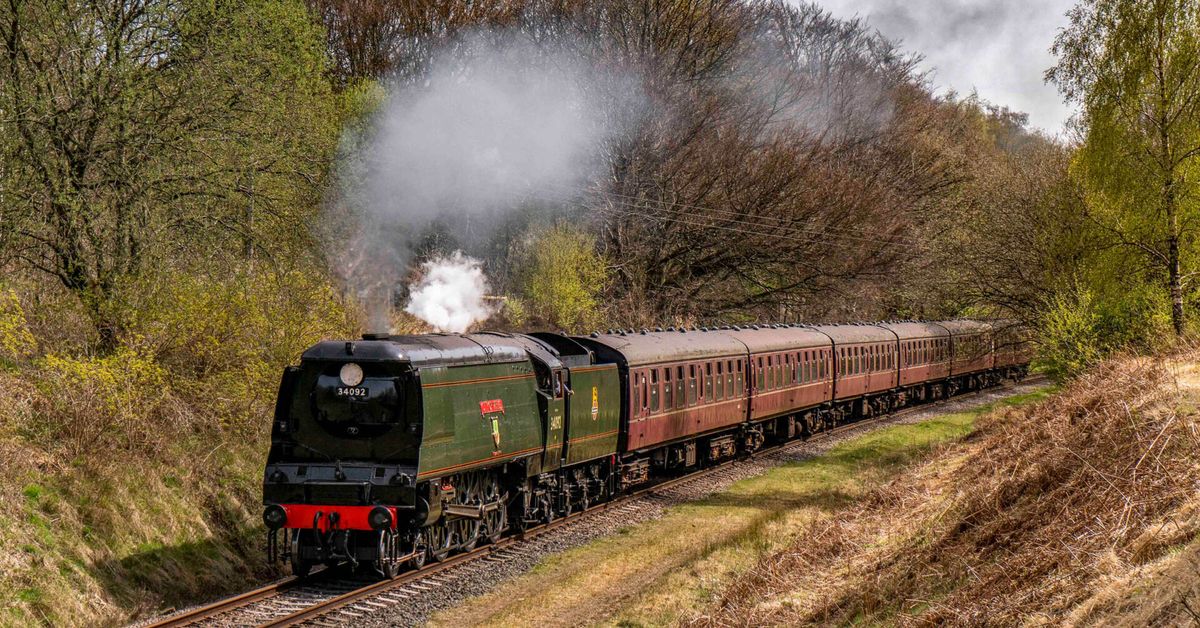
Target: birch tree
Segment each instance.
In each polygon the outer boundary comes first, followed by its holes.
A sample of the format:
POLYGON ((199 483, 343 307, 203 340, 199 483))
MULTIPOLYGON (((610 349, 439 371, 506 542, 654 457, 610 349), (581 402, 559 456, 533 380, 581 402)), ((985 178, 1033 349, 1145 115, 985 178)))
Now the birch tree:
POLYGON ((1200 215, 1200 2, 1196 0, 1085 0, 1069 12, 1070 24, 1057 38, 1053 48, 1061 61, 1046 74, 1069 100, 1081 104, 1083 112, 1080 120, 1084 141, 1075 163, 1085 185, 1089 218, 1118 246, 1126 247, 1143 257, 1153 277, 1163 282, 1171 304, 1171 318, 1176 336, 1185 333, 1185 293, 1197 272, 1196 231, 1200 215))

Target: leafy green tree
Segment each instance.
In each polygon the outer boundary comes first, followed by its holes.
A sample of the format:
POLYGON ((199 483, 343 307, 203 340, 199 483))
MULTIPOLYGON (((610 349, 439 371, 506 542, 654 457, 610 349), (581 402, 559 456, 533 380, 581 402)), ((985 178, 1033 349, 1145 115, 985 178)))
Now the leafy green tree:
POLYGON ((324 60, 320 32, 300 3, 259 0, 239 3, 142 0, 8 0, 0 5, 0 229, 0 263, 17 263, 53 277, 80 299, 97 331, 102 349, 113 350, 122 327, 118 294, 131 278, 181 262, 255 255, 258 242, 275 243, 302 232, 306 214, 295 209, 313 206, 337 130, 328 86, 321 78, 324 60))
POLYGON ((574 332, 581 332, 601 319, 602 308, 599 297, 605 286, 607 271, 604 259, 596 250, 595 239, 585 231, 563 224, 558 224, 551 227, 533 229, 519 242, 512 257, 511 267, 521 269, 517 290, 524 303, 514 306, 521 310, 521 317, 540 324, 546 324, 574 332))
POLYGON ((1075 163, 1086 187, 1089 218, 1116 244, 1137 252, 1166 286, 1170 297, 1172 325, 1177 336, 1185 331, 1184 297, 1190 281, 1196 274, 1196 232, 1200 214, 1200 0, 1086 0, 1070 11, 1070 25, 1058 36, 1053 49, 1061 61, 1046 74, 1068 98, 1081 104, 1084 141, 1075 163))

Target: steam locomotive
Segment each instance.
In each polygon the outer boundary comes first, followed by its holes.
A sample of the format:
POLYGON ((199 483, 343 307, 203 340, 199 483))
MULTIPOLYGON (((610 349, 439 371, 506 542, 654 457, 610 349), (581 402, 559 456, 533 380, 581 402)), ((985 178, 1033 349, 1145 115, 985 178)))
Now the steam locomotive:
POLYGON ((763 447, 885 412, 1022 377, 1027 372, 1029 344, 1015 325, 997 321, 956 320, 820 326, 793 325, 612 331, 579 337, 554 333, 504 334, 365 335, 361 340, 322 342, 305 351, 298 366, 286 368, 281 380, 263 486, 269 558, 288 560, 295 575, 306 576, 315 565, 348 562, 393 577, 407 565, 419 566, 587 507, 660 478, 686 473, 763 447))

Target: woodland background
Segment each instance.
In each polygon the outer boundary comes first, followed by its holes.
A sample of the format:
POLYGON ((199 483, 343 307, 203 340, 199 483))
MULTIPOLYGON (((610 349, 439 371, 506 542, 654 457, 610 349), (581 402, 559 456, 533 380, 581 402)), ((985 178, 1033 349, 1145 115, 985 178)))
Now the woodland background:
MULTIPOLYGON (((313 341, 363 332, 366 315, 330 255, 341 243, 337 164, 369 125, 387 90, 420 89, 434 54, 475 36, 517 38, 535 51, 568 48, 589 62, 634 74, 647 101, 627 115, 629 132, 596 148, 606 167, 579 195, 513 213, 479 242, 463 243, 453 224, 430 225, 412 262, 470 246, 507 305, 487 326, 568 330, 771 321, 806 322, 969 316, 1017 319, 1037 329, 1042 369, 1066 378, 1114 351, 1162 351, 1196 330, 1200 164, 1200 3, 1193 0, 1084 0, 1053 47, 1061 62, 1046 74, 1082 111, 1063 138, 1032 130, 1023 114, 969 95, 934 96, 916 55, 883 38, 863 22, 834 19, 817 5, 741 0, 681 0, 401 2, 388 0, 121 0, 6 0, 0 7, 0 458, 0 546, 20 549, 0 555, 0 623, 112 621, 238 587, 271 574, 261 563, 257 489, 278 373, 313 341)), ((599 86, 594 98, 615 98, 622 85, 599 86)), ((396 315, 397 331, 416 331, 418 322, 396 315)))

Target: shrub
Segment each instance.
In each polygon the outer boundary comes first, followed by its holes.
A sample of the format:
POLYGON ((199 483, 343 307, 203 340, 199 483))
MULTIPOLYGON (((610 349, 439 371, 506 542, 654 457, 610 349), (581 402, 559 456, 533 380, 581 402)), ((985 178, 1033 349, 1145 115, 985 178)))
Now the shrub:
POLYGON ((151 452, 178 428, 177 416, 170 412, 170 397, 166 372, 150 358, 129 347, 122 347, 113 354, 101 357, 70 357, 50 354, 37 362, 36 385, 39 394, 34 421, 25 428, 47 449, 64 448, 68 456, 75 457, 89 453, 106 453, 114 447, 151 452))
POLYGON ((536 228, 526 235, 511 256, 511 267, 523 269, 517 280, 517 290, 522 298, 511 313, 522 320, 577 332, 595 324, 602 316, 599 296, 604 287, 607 277, 604 258, 596 251, 593 237, 585 231, 563 224, 546 228, 536 228))
POLYGON ((133 303, 130 327, 141 334, 139 342, 173 375, 171 385, 182 395, 215 416, 226 426, 238 429, 268 424, 257 419, 270 410, 283 366, 297 361, 301 352, 319 340, 350 335, 355 326, 354 316, 323 274, 296 269, 288 271, 256 271, 244 268, 221 275, 176 272, 147 283, 140 289, 141 297, 133 303))
POLYGON ((1091 293, 1085 288, 1076 288, 1071 291, 1057 294, 1053 297, 1042 317, 1041 324, 1041 344, 1039 359, 1048 375, 1059 380, 1078 374, 1101 359, 1105 351, 1099 328, 1101 319, 1096 310, 1091 293))
POLYGON ((25 313, 15 292, 11 290, 0 288, 0 364, 20 362, 33 356, 37 350, 37 342, 30 330, 26 320, 25 313))

